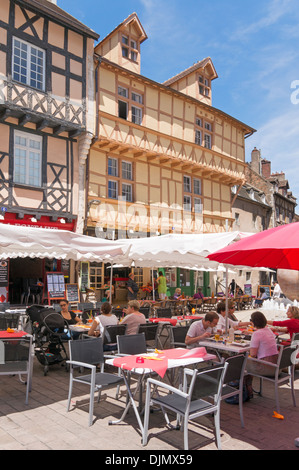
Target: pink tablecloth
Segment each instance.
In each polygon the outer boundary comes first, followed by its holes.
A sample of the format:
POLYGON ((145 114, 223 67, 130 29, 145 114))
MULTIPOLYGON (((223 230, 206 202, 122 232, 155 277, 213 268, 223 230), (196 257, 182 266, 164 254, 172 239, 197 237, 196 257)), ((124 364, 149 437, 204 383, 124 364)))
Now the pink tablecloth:
POLYGON ((12 333, 6 331, 8 330, 0 330, 0 339, 15 339, 22 338, 22 337, 27 335, 27 333, 23 331, 15 331, 12 333))
POLYGON ((153 354, 147 357, 144 355, 142 355, 119 357, 113 360, 113 365, 122 369, 127 370, 131 370, 140 368, 145 369, 150 369, 157 373, 163 378, 168 368, 168 361, 172 359, 181 360, 193 358, 197 358, 201 359, 208 355, 204 347, 199 348, 195 348, 190 350, 178 348, 174 349, 159 351, 159 354, 153 354), (139 362, 141 358, 144 362, 139 362))
POLYGON ((150 318, 149 321, 153 323, 166 322, 172 325, 172 326, 176 326, 177 322, 177 319, 167 318, 150 318))

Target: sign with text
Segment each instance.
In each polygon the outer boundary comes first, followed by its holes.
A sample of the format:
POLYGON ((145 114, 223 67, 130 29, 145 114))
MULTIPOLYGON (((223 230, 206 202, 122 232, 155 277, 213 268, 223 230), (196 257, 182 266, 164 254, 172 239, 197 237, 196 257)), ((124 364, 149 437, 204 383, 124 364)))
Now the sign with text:
POLYGON ((78 303, 79 301, 79 291, 78 284, 66 284, 66 296, 67 300, 71 303, 78 303))
POLYGON ((48 296, 49 304, 51 300, 60 299, 64 299, 65 297, 65 282, 63 273, 55 272, 49 272, 51 273, 47 273, 47 284, 48 296))

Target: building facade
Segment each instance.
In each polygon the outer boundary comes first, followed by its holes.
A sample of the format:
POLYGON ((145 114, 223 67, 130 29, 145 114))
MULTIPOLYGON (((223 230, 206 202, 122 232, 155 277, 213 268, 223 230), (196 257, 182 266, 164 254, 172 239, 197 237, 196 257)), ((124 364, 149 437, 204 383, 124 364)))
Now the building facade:
MULTIPOLYGON (((147 37, 137 15, 133 13, 95 47, 95 57, 97 124, 97 133, 90 151, 88 167, 88 208, 86 222, 86 234, 113 238, 145 236, 175 232, 184 233, 222 232, 232 227, 231 187, 245 183, 245 138, 253 133, 253 129, 212 106, 212 83, 217 77, 211 58, 203 60, 161 84, 141 75, 141 46, 147 37)), ((192 286, 190 278, 187 283, 192 286)))
MULTIPOLYGON (((57 6, 55 0, 1 0, 0 5, 0 182, 0 223, 63 229, 82 232, 84 223, 85 203, 86 160, 94 130, 95 119, 94 108, 93 53, 95 41, 98 35, 57 6)), ((42 274, 40 266, 37 270, 31 267, 38 278, 42 274)))

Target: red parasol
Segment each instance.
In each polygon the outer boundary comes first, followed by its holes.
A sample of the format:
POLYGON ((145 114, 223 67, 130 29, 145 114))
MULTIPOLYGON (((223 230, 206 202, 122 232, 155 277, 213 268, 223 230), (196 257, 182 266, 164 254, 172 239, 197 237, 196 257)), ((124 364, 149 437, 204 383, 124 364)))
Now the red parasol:
POLYGON ((246 266, 257 267, 266 267, 276 269, 280 269, 299 270, 299 222, 280 226, 258 233, 234 243, 207 256, 208 260, 215 261, 228 265, 246 266))

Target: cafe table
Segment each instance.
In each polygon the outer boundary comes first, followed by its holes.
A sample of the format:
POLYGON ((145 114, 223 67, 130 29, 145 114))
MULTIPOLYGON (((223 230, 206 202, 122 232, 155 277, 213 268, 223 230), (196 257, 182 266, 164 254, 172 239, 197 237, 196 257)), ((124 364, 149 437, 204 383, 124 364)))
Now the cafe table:
POLYGON ((250 340, 243 340, 239 342, 234 341, 230 343, 230 342, 226 341, 224 342, 220 340, 218 341, 212 338, 207 338, 207 339, 200 341, 200 345, 207 348, 230 353, 235 354, 239 354, 246 353, 250 348, 250 340))
POLYGON ((215 360, 216 356, 212 354, 208 354, 204 347, 199 347, 191 350, 180 348, 166 350, 143 354, 113 358, 106 360, 106 364, 119 368, 124 379, 128 394, 128 400, 124 411, 119 420, 110 421, 109 425, 119 424, 124 420, 129 410, 130 406, 132 406, 141 432, 143 433, 143 425, 138 407, 135 402, 133 394, 130 385, 130 377, 131 373, 139 375, 140 386, 145 376, 154 373, 158 374, 162 379, 167 371, 188 366, 189 365, 215 360))

